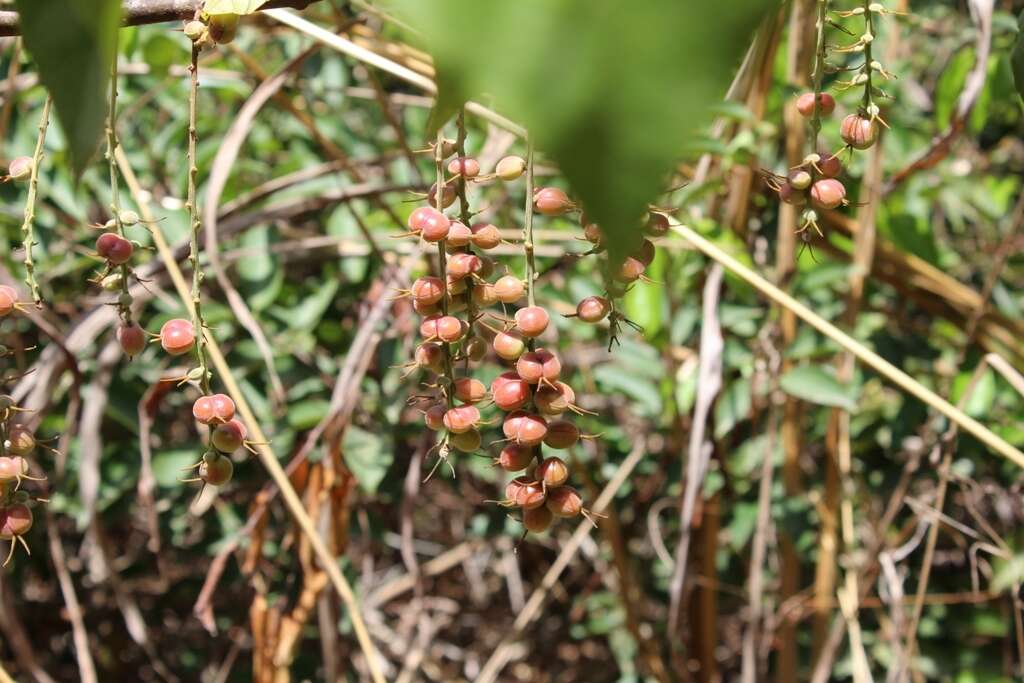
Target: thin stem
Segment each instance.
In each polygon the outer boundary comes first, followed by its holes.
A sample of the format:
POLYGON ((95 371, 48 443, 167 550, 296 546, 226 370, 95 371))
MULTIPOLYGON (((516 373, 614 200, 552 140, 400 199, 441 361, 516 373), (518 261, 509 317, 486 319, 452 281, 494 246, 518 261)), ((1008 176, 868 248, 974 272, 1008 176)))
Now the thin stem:
MULTIPOLYGON (((445 184, 444 169, 444 144, 443 129, 439 126, 435 147, 436 184, 433 199, 437 209, 443 213, 443 201, 445 184)), ((444 390, 448 409, 454 408, 454 378, 451 348, 450 343, 442 341, 442 346, 444 353, 444 390)), ((447 270, 446 240, 442 239, 438 243, 438 252, 439 274, 442 284, 441 310, 443 315, 448 316, 450 297, 448 289, 447 270)), ((443 458, 446 454, 448 436, 446 434, 441 453, 443 458)))
POLYGON ((43 155, 46 135, 49 123, 52 101, 51 97, 47 96, 43 108, 38 127, 38 133, 36 145, 33 156, 28 191, 24 213, 24 221, 22 226, 24 255, 24 262, 26 273, 25 282, 30 289, 31 296, 37 307, 42 307, 42 300, 34 273, 35 267, 32 255, 32 250, 36 243, 34 230, 35 206, 37 195, 39 169, 43 155))
POLYGON ((814 108, 810 124, 812 131, 812 153, 817 153, 819 146, 819 138, 821 129, 820 100, 823 84, 823 79, 827 53, 825 41, 828 6, 828 0, 819 0, 816 25, 817 38, 813 77, 814 95, 814 108))
MULTIPOLYGON (((464 175, 460 174, 460 178, 457 182, 457 189, 460 206, 460 221, 468 227, 473 219, 466 193, 467 183, 464 175)), ((472 274, 466 278, 467 288, 464 296, 467 302, 467 318, 471 325, 469 333, 472 337, 472 323, 477 319, 478 309, 473 294, 474 284, 472 274)), ((465 109, 461 108, 457 117, 457 129, 456 152, 458 159, 466 159, 465 146, 466 135, 465 116, 465 109)), ((469 358, 468 353, 464 353, 465 359, 465 371, 468 372, 469 366, 469 358)), ((465 248, 467 253, 474 253, 471 244, 465 248)))
MULTIPOLYGON (((118 144, 116 131, 118 66, 117 51, 117 38, 115 35, 114 54, 111 67, 111 78, 106 133, 107 147, 106 152, 109 168, 111 195, 110 207, 116 230, 121 237, 125 237, 125 232, 121 217, 119 194, 119 179, 115 155, 118 144)), ((125 263, 120 266, 120 285, 121 295, 118 301, 118 311, 125 324, 131 324, 131 297, 128 283, 130 272, 129 264, 125 263)))
MULTIPOLYGON (((527 136, 526 171, 526 183, 524 217, 523 242, 526 266, 526 278, 527 300, 528 306, 535 306, 535 282, 536 276, 535 272, 533 228, 534 162, 534 153, 532 143, 527 136)), ((530 343, 532 349, 532 339, 530 343)))
POLYGON ((193 305, 192 321, 195 337, 195 348, 201 374, 200 382, 203 393, 207 395, 211 393, 210 378, 206 355, 205 325, 201 309, 201 272, 199 266, 199 238, 201 223, 196 196, 198 170, 197 163, 197 127, 198 73, 198 59, 200 48, 197 43, 193 43, 189 70, 190 76, 188 143, 187 163, 188 167, 187 208, 191 225, 190 260, 192 271, 192 285, 191 294, 193 305))
POLYGON ((865 61, 862 71, 866 78, 863 99, 863 108, 873 120, 878 113, 873 106, 873 86, 872 82, 873 66, 872 46, 875 37, 874 32, 874 12, 869 8, 873 0, 863 0, 862 6, 864 11, 865 33, 860 40, 864 40, 864 55, 865 61))

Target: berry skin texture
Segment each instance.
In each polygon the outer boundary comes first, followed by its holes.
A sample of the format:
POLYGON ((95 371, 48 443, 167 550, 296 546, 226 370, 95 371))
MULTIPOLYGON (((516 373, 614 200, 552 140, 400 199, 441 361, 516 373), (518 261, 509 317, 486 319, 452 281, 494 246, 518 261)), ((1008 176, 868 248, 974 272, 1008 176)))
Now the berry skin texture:
POLYGON ((536 476, 543 481, 548 488, 556 488, 562 486, 569 479, 569 469, 565 462, 559 458, 555 457, 548 457, 539 464, 536 471, 536 476))
POLYGON ((407 225, 412 232, 417 233, 421 233, 425 226, 429 223, 439 223, 443 220, 449 220, 442 213, 431 207, 418 207, 411 212, 407 220, 407 225))
POLYGON ((6 285, 0 285, 0 317, 5 317, 14 311, 17 306, 17 293, 14 288, 6 285))
POLYGON ((459 248, 467 246, 472 241, 472 232, 469 227, 458 221, 450 221, 450 225, 446 242, 446 247, 459 248))
MULTIPOLYGON (((457 181, 453 182, 450 181, 445 184, 441 195, 441 208, 448 208, 454 203, 458 195, 458 191, 456 185, 457 181)), ((436 199, 437 195, 436 182, 431 185, 428 195, 428 203, 432 207, 438 208, 436 199)))
POLYGON ((116 334, 117 339, 124 353, 131 359, 143 351, 147 342, 146 334, 142 328, 134 322, 130 324, 121 324, 118 328, 116 334))
MULTIPOLYGON (((802 93, 797 99, 796 104, 797 109, 802 116, 809 118, 814 115, 815 103, 815 94, 812 92, 802 93)), ((825 116, 831 115, 834 112, 836 105, 835 99, 830 95, 826 93, 820 93, 818 99, 818 110, 820 115, 825 116)))
POLYGON ((415 302, 427 305, 434 304, 438 302, 443 298, 445 289, 445 284, 440 278, 431 276, 425 276, 417 279, 413 284, 410 290, 412 296, 415 302))
POLYGON ((473 254, 463 253, 458 253, 452 255, 447 262, 447 273, 451 279, 458 280, 467 277, 472 274, 481 272, 483 265, 481 258, 473 254))
POLYGON ((509 472, 516 472, 526 469, 534 459, 534 453, 532 449, 514 444, 509 444, 503 448, 498 457, 498 463, 501 468, 509 472))
POLYGON ((113 265, 120 265, 126 263, 131 257, 134 250, 134 245, 128 240, 115 233, 108 232, 103 234, 97 239, 96 246, 97 253, 113 265))
POLYGON ((795 189, 789 182, 781 184, 779 191, 779 196, 782 201, 793 206, 804 206, 807 202, 806 192, 795 189))
POLYGON ((9 541, 18 536, 23 536, 29 532, 33 525, 33 516, 30 508, 26 505, 20 503, 16 503, 0 509, 0 539, 9 541))
POLYGON ((498 228, 492 224, 486 223, 477 223, 471 226, 473 245, 484 250, 492 249, 500 245, 502 240, 500 232, 498 228))
POLYGON ((445 406, 441 404, 435 404, 426 410, 424 414, 424 420, 427 427, 433 431, 439 431, 444 428, 443 418, 447 410, 445 406))
POLYGON ((238 419, 233 419, 225 423, 218 425, 213 431, 211 437, 211 443, 220 453, 232 453, 243 445, 247 432, 243 424, 238 419))
POLYGON ((668 217, 664 214, 652 211, 649 215, 648 221, 645 227, 645 233, 651 237, 662 237, 669 232, 670 226, 668 217))
POLYGON ((494 290, 497 297, 502 303, 509 304, 515 303, 521 299, 525 291, 525 283, 517 277, 512 275, 505 275, 498 279, 494 284, 494 290))
POLYGON ((537 384, 541 382, 551 384, 558 380, 561 370, 561 363, 556 355, 545 349, 538 349, 534 351, 525 353, 517 360, 516 369, 519 376, 526 382, 530 384, 537 384))
POLYGON ((873 146, 878 137, 878 125, 876 121, 856 114, 851 114, 842 121, 840 132, 841 137, 847 145, 859 150, 864 150, 873 146))
POLYGON ((842 161, 837 157, 829 153, 820 154, 820 159, 817 163, 818 168, 825 177, 832 178, 839 176, 843 170, 842 161))
POLYGON ((538 306, 529 306, 518 310, 515 314, 515 322, 517 327, 522 334, 527 337, 534 338, 540 336, 547 329, 550 319, 546 310, 538 306))
POLYGON ((578 493, 574 488, 567 486, 563 486, 549 491, 545 503, 546 508, 556 516, 562 518, 571 518, 579 515, 582 510, 582 500, 578 493))
POLYGON ((534 195, 534 204, 538 212, 546 216, 560 216, 570 211, 574 205, 563 190, 555 187, 545 187, 537 190, 534 195))
POLYGON ((569 448, 577 443, 580 437, 580 433, 577 427, 573 423, 566 420, 558 420, 549 423, 547 433, 544 440, 545 445, 554 449, 560 450, 569 448))
POLYGON ((486 395, 486 388, 482 382, 474 378, 467 378, 456 379, 454 386, 454 395, 457 400, 466 403, 476 403, 484 399, 486 395))
POLYGON ((233 473, 233 464, 230 458, 224 456, 220 456, 211 460, 205 460, 199 465, 198 476, 206 484, 219 487, 225 485, 231 480, 233 473))
POLYGON ((15 482, 29 473, 28 464, 25 459, 19 456, 10 457, 4 456, 0 456, 0 482, 15 482))
POLYGON ((606 318, 611 309, 609 301, 603 297, 595 296, 590 296, 580 301, 576 309, 577 317, 582 321, 588 323, 597 323, 606 318))
POLYGON ((429 370, 439 374, 444 371, 444 361, 445 355, 441 345, 433 342, 427 342, 418 346, 414 354, 414 359, 418 367, 422 369, 429 370))
POLYGON ((459 434, 451 434, 449 438, 449 445, 456 450, 466 453, 471 453, 479 450, 482 442, 482 438, 480 432, 474 428, 459 434))
POLYGON ((616 280, 623 283, 632 283, 639 279, 643 274, 646 267, 641 261, 631 256, 625 258, 618 272, 615 276, 616 280))
POLYGON ((495 404, 501 409, 507 411, 515 411, 524 406, 531 399, 531 390, 529 384, 520 378, 516 373, 507 372, 494 379, 491 386, 491 393, 495 404))
POLYGON ((522 411, 517 411, 508 415, 503 424, 503 434, 510 440, 517 444, 525 446, 536 446, 542 443, 547 431, 547 424, 543 417, 526 413, 522 411))
POLYGON ((521 337, 512 332, 500 332, 494 337, 493 346, 496 354, 501 358, 507 361, 513 361, 523 354, 526 348, 526 344, 521 337))
POLYGON ((553 521, 554 517, 553 513, 545 506, 528 509, 524 509, 523 516, 523 523, 525 528, 529 531, 535 533, 540 533, 547 530, 553 521))
POLYGON ((183 319, 171 319, 162 325, 159 336, 162 348, 168 353, 175 356, 187 353, 192 349, 195 342, 195 332, 191 322, 183 319))
POLYGON ((445 414, 443 419, 444 425, 449 431, 455 434, 461 434, 475 428, 481 418, 479 410, 475 406, 467 405, 449 409, 445 414))
POLYGON ((845 188, 841 182, 835 179, 827 178, 818 181, 811 187, 811 196, 815 206, 825 209, 834 209, 842 205, 846 194, 845 188))
POLYGON ((18 456, 27 456, 33 451, 37 443, 32 431, 21 425, 12 425, 8 431, 7 438, 7 451, 11 454, 18 456))
POLYGON ((480 174, 480 164, 476 159, 464 157, 459 157, 450 161, 447 166, 448 174, 460 176, 467 178, 474 178, 480 174))
POLYGON ((420 330, 421 335, 429 341, 439 340, 447 342, 454 342, 461 338, 464 332, 463 326, 465 323, 457 318, 450 316, 432 316, 421 321, 420 330))
POLYGON ((507 182, 516 180, 525 172, 526 166, 525 160, 517 156, 506 156, 499 161, 495 168, 495 174, 502 180, 507 182))
POLYGON ((34 164, 32 157, 24 156, 14 158, 10 161, 8 169, 8 175, 10 179, 16 182, 26 181, 30 179, 34 164))
POLYGON ((557 382, 552 386, 540 386, 534 396, 534 403, 539 413, 548 416, 556 416, 560 415, 570 408, 575 399, 574 391, 566 384, 562 382, 557 382))
POLYGON ((228 422, 234 418, 236 410, 234 401, 228 396, 224 394, 214 394, 210 396, 214 422, 228 422))
POLYGON ((200 396, 193 404, 192 413, 195 420, 203 424, 210 424, 214 419, 214 414, 212 396, 200 396))

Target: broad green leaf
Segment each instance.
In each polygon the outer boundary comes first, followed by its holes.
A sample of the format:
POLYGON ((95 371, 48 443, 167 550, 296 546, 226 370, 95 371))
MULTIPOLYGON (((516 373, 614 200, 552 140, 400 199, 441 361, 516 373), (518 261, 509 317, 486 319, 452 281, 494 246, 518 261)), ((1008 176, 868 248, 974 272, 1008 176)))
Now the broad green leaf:
POLYGON ((342 449, 346 464, 356 478, 361 488, 368 494, 374 494, 387 472, 393 460, 393 445, 381 437, 351 425, 346 430, 343 440, 342 449))
POLYGON ((589 215, 604 227, 613 257, 621 257, 639 242, 638 225, 647 203, 659 201, 674 162, 688 150, 710 117, 712 105, 718 105, 763 13, 769 0, 718 0, 712 12, 704 2, 591 0, 433 0, 398 0, 397 5, 421 34, 438 67, 439 96, 433 122, 444 123, 466 100, 486 94, 498 109, 527 128, 538 149, 558 163, 589 215))
POLYGON ((205 0, 202 11, 209 15, 217 15, 226 14, 245 15, 250 14, 256 11, 265 4, 268 0, 205 0))
POLYGON ((716 438, 722 438, 727 434, 741 421, 747 418, 750 412, 752 400, 750 379, 740 378, 731 382, 717 399, 714 409, 715 424, 714 433, 716 438))
POLYGON ((94 156, 103 133, 110 73, 121 10, 121 0, 16 0, 25 45, 33 60, 41 81, 53 98, 56 116, 64 131, 75 176, 79 176, 94 156))
MULTIPOLYGON (((976 384, 971 394, 967 399, 964 406, 964 411, 972 417, 983 418, 987 416, 995 401, 997 389, 995 375, 991 369, 986 368, 976 384)), ((959 404, 970 382, 973 371, 960 373, 956 378, 951 392, 953 401, 959 404)))
POLYGON ((816 404, 842 408, 849 411, 856 410, 855 391, 849 385, 845 385, 839 382, 831 369, 816 365, 804 365, 791 370, 780 377, 780 386, 787 393, 793 396, 816 404))
POLYGON ((1024 99, 1024 11, 1019 15, 1018 24, 1018 32, 1010 57, 1012 73, 1018 94, 1024 99))

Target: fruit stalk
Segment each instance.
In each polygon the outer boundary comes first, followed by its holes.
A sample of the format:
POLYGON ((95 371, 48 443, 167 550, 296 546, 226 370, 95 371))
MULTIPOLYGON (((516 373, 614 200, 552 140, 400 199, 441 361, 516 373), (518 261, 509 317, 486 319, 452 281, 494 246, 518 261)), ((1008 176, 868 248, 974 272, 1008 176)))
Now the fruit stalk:
POLYGON ((823 80, 827 55, 825 39, 829 0, 819 0, 816 25, 816 53, 812 79, 814 90, 814 108, 810 123, 812 131, 812 153, 817 153, 819 146, 819 137, 822 125, 821 120, 820 103, 823 87, 823 80))
MULTIPOLYGON (((115 35, 114 46, 114 55, 112 60, 108 112, 106 127, 106 140, 107 144, 106 155, 109 167, 111 198, 110 207, 117 234, 122 237, 126 237, 121 215, 119 195, 119 177, 116 164, 115 155, 118 144, 116 131, 118 64, 118 41, 115 35)), ((131 299, 128 282, 130 270, 127 262, 120 265, 120 285, 121 295, 118 301, 118 313, 126 325, 131 325, 131 299)))
MULTIPOLYGON (((472 219, 472 214, 466 194, 467 182, 464 176, 456 185, 460 208, 460 221, 468 227, 472 219)), ((478 311, 473 294, 474 281, 472 275, 465 279, 467 287, 465 295, 467 303, 467 317, 470 324, 469 337, 473 337, 472 326, 477 317, 478 311)), ((466 159, 465 146, 466 133, 465 120, 465 109, 461 108, 458 113, 457 120, 456 159, 466 159)), ((463 350, 466 356, 465 363, 465 368, 468 373, 469 357, 464 345, 463 350)), ((466 251, 472 253, 472 247, 468 245, 466 251)), ((443 196, 439 190, 438 197, 443 196)), ((442 274, 442 280, 446 276, 442 274)))
POLYGON ((192 270, 192 286, 191 293, 193 308, 192 321, 195 337, 195 350, 201 373, 200 383, 204 395, 210 395, 210 376, 206 355, 205 327, 202 315, 200 286, 201 282, 201 274, 199 266, 199 236, 201 224, 197 203, 197 111, 198 89, 198 59, 200 48, 199 43, 193 42, 189 69, 190 77, 188 139, 187 157, 188 169, 187 206, 191 227, 190 250, 190 262, 192 270))
MULTIPOLYGON (((436 169, 436 187, 433 200, 438 210, 442 211, 445 182, 444 159, 444 142, 443 129, 439 126, 434 152, 434 157, 436 169)), ((444 354, 444 377, 442 381, 448 409, 454 408, 454 379, 451 347, 448 342, 442 340, 442 347, 444 354)), ((450 296, 447 285, 447 270, 446 239, 442 239, 437 242, 439 265, 439 276, 442 281, 442 296, 440 300, 442 315, 448 316, 450 296)), ((428 204, 431 202, 428 196, 428 204)))
MULTIPOLYGON (((527 137, 525 207, 523 237, 526 271, 527 306, 532 307, 536 306, 534 286, 536 276, 535 271, 533 230, 534 186, 534 155, 532 142, 527 137)), ((533 342, 531 338, 529 345, 533 350, 533 342)))
POLYGON ((39 169, 42 158, 49 121, 52 103, 51 96, 46 97, 38 126, 38 135, 33 157, 22 227, 23 239, 23 246, 25 253, 23 262, 26 270, 25 282, 30 289, 31 296, 37 307, 41 307, 42 303, 38 285, 34 273, 35 267, 32 255, 32 250, 35 244, 34 225, 39 169))

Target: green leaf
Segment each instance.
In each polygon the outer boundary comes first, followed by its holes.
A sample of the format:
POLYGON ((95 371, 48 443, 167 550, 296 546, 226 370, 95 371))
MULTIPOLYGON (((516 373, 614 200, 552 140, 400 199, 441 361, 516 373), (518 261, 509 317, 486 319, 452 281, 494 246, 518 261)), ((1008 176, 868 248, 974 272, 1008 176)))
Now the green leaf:
POLYGON ((205 0, 202 11, 209 15, 219 15, 224 14, 245 15, 250 14, 256 11, 265 4, 268 0, 205 0))
POLYGON ((374 494, 387 472, 393 460, 393 449, 390 444, 385 444, 381 437, 351 425, 346 430, 343 440, 342 447, 346 464, 355 476, 361 488, 368 494, 374 494))
MULTIPOLYGON (((965 402, 964 411, 972 417, 979 418, 987 417, 995 401, 997 389, 995 373, 987 367, 983 372, 970 395, 965 402)), ((955 403, 959 404, 970 382, 973 371, 961 373, 955 378, 952 390, 952 398, 955 403)))
POLYGON ((746 378, 739 378, 729 384, 716 401, 714 409, 715 423, 714 433, 716 438, 722 438, 727 434, 741 421, 746 419, 750 412, 752 401, 750 380, 746 378))
POLYGON ((792 369, 780 377, 780 386, 787 393, 793 396, 816 404, 841 408, 853 412, 856 408, 856 400, 855 393, 851 386, 840 383, 836 378, 833 371, 817 365, 806 365, 792 369))
POLYGON ((1010 55, 1011 68, 1015 85, 1019 95, 1024 99, 1024 12, 1022 12, 1018 20, 1018 26, 1019 30, 1010 55))
POLYGON ((1015 585, 1024 581, 1024 555, 1017 554, 1011 557, 1010 559, 996 558, 994 574, 990 588, 993 592, 998 593, 1008 589, 1015 585))
POLYGON ((622 257, 640 242, 639 222, 648 203, 657 202, 675 161, 691 146, 725 92, 730 77, 748 46, 768 0, 718 0, 712 12, 701 2, 622 2, 618 0, 434 0, 398 0, 397 6, 422 35, 438 69, 439 97, 433 117, 435 125, 449 119, 464 101, 486 94, 498 109, 526 127, 539 150, 556 161, 590 216, 603 226, 613 258, 622 257))
POLYGON ((64 131, 75 176, 79 177, 94 155, 103 132, 107 106, 107 93, 117 31, 120 23, 121 1, 117 0, 17 0, 16 4, 25 46, 33 58, 41 81, 53 99, 57 117, 64 131))

